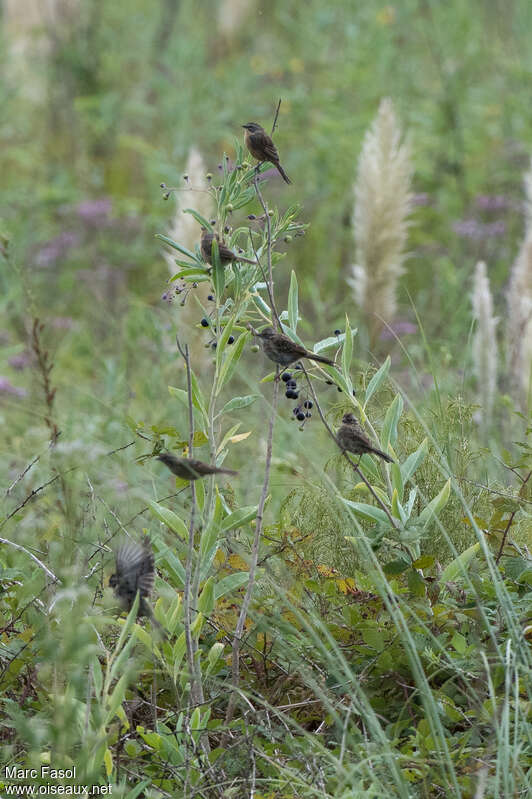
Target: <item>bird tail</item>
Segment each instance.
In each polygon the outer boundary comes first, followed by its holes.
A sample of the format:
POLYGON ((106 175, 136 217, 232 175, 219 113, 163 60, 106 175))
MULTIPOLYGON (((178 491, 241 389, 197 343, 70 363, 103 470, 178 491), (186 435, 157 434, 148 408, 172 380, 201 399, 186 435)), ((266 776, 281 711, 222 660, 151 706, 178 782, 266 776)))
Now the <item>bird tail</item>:
POLYGON ((233 470, 223 468, 219 468, 218 470, 217 468, 217 473, 222 473, 234 476, 238 475, 238 472, 233 470))
POLYGON ((335 362, 323 356, 318 355, 313 353, 312 353, 307 356, 311 360, 333 366, 336 366, 335 362))
POLYGON ((279 162, 275 162, 275 165, 278 171, 283 179, 287 184, 291 184, 292 181, 289 178, 279 162))
POLYGON ((372 453, 377 455, 389 463, 393 463, 395 461, 388 454, 380 450, 375 448, 370 448, 372 453))
POLYGON ((252 260, 244 257, 238 256, 237 261, 240 262, 248 263, 250 264, 257 265, 257 261, 256 260, 252 260))

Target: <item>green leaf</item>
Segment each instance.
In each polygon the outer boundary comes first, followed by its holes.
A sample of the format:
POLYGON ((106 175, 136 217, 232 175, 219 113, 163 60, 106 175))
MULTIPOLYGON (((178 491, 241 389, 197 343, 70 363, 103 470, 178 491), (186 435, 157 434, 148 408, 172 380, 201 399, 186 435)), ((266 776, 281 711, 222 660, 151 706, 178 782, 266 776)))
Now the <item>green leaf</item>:
POLYGON ((218 298, 222 297, 225 286, 225 268, 220 260, 218 240, 215 237, 212 242, 212 280, 215 291, 218 298))
POLYGON ((242 526, 255 518, 258 510, 258 506, 248 506, 240 508, 229 515, 224 519, 222 521, 220 525, 220 531, 225 532, 242 526))
POLYGON ((433 519, 446 505, 450 495, 451 483, 450 477, 449 479, 439 493, 427 506, 420 514, 418 521, 421 526, 425 529, 433 519))
POLYGON ((414 474, 426 457, 428 450, 428 440, 426 437, 415 452, 410 454, 400 466, 403 483, 405 485, 414 474))
MULTIPOLYGON (((393 487, 397 493, 399 502, 403 502, 404 485, 403 483, 401 470, 399 465, 395 462, 391 464, 390 469, 391 478, 393 487)), ((405 514, 405 522, 407 517, 410 514, 405 514)))
POLYGON ((266 316, 270 322, 272 318, 272 313, 269 307, 262 297, 257 293, 253 293, 251 296, 252 301, 261 312, 266 316))
POLYGON ((423 597, 425 594, 425 583, 423 579, 416 569, 411 569, 408 573, 407 581, 409 590, 412 595, 418 597, 423 597))
MULTIPOLYGON (((313 346, 313 352, 318 354, 324 350, 328 349, 332 347, 337 346, 341 343, 345 341, 345 333, 343 333, 338 336, 329 337, 318 342, 313 346)), ((352 335, 356 334, 356 330, 352 331, 352 335)))
POLYGON ((118 681, 108 701, 108 710, 105 725, 106 727, 116 714, 117 710, 122 703, 125 697, 125 693, 127 688, 129 675, 125 672, 118 681))
POLYGON ((236 572, 223 578, 215 585, 214 594, 216 601, 226 594, 247 584, 249 577, 248 571, 243 571, 239 572, 236 572))
POLYGON ((387 451, 390 444, 393 446, 397 440, 397 425, 403 409, 403 400, 401 395, 397 394, 388 409, 384 421, 381 434, 381 441, 383 450, 387 451))
POLYGON ((156 234, 155 237, 161 240, 169 246, 185 255, 191 259, 196 263, 203 265, 203 262, 199 261, 195 254, 186 248, 176 242, 170 238, 164 235, 160 234, 156 234))
POLYGON ((214 608, 215 599, 214 592, 214 581, 213 577, 209 577, 205 584, 198 600, 197 609, 207 616, 211 614, 214 608))
POLYGON ((258 399, 260 398, 260 395, 251 395, 243 396, 239 397, 235 397, 227 403, 220 412, 218 416, 246 407, 254 403, 258 399))
POLYGON ((191 214, 201 226, 206 228, 210 232, 214 232, 212 226, 208 220, 207 220, 200 214, 194 209, 188 208, 183 210, 183 213, 191 214))
POLYGON ((384 573, 388 576, 395 576, 400 574, 406 571, 410 566, 410 562, 404 559, 400 558, 391 561, 383 565, 383 569, 384 573))
POLYGON ((418 569, 422 569, 429 568, 435 563, 435 557, 431 555, 424 555, 420 557, 412 564, 414 568, 418 569))
POLYGON ((239 337, 235 344, 232 346, 230 351, 226 357, 220 371, 217 394, 219 394, 224 385, 230 380, 235 370, 249 335, 248 333, 242 333, 239 337))
POLYGON ((290 328, 295 332, 297 328, 298 318, 298 286, 296 274, 294 270, 292 270, 291 275, 290 285, 288 299, 288 319, 290 328))
POLYGON ((461 577, 471 561, 475 556, 479 550, 480 544, 477 542, 464 551, 445 568, 440 576, 439 581, 442 585, 446 583, 455 581, 457 577, 461 577))
POLYGON ((364 503, 357 502, 343 498, 342 501, 348 506, 354 510, 355 514, 366 520, 382 523, 390 525, 390 520, 384 511, 380 508, 364 503))
POLYGON ((467 641, 465 637, 461 634, 459 632, 455 632, 450 642, 453 647, 458 653, 462 655, 466 652, 467 646, 467 641))
POLYGON ((158 540, 154 539, 154 545, 160 556, 160 560, 164 563, 168 571, 172 573, 180 589, 185 583, 185 570, 173 549, 164 545, 160 545, 158 540))
POLYGON ((210 668, 214 667, 223 654, 224 648, 224 644, 221 642, 215 642, 209 651, 207 657, 210 668))
POLYGON ((364 409, 372 396, 385 379, 389 371, 391 363, 391 359, 389 355, 383 364, 371 379, 366 390, 364 402, 364 409))
POLYGON ((138 611, 139 601, 139 593, 137 592, 132 606, 129 612, 124 625, 122 628, 118 641, 115 646, 113 654, 113 658, 117 656, 121 649, 125 640, 129 634, 136 620, 138 611))
POLYGON ((156 517, 180 537, 181 539, 186 540, 188 539, 188 530, 185 524, 174 512, 163 506, 151 500, 147 500, 148 505, 156 517))
POLYGON ((349 377, 353 351, 353 347, 352 334, 348 318, 346 313, 345 336, 342 352, 342 369, 344 377, 347 381, 351 378, 349 377))

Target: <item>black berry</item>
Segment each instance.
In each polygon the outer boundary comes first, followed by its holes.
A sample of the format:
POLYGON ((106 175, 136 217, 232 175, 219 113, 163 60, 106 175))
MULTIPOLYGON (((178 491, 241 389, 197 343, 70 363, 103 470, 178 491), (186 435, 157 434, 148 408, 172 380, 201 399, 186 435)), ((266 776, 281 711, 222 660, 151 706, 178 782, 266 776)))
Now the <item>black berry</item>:
POLYGON ((210 301, 214 301, 214 296, 212 295, 208 295, 207 300, 210 301))
POLYGON ((307 418, 311 418, 312 414, 310 412, 306 412, 305 417, 307 418))
POLYGON ((338 386, 337 388, 338 392, 342 393, 342 388, 338 386))
POLYGON ((325 382, 327 385, 333 385, 333 381, 327 379, 325 382))
POLYGON ((313 406, 313 402, 310 400, 308 400, 304 402, 304 407, 307 409, 311 409, 313 406))
POLYGON ((285 383, 291 380, 292 376, 290 373, 286 372, 284 374, 283 372, 282 379, 284 383, 285 381, 285 383))
POLYGON ((339 336, 341 334, 341 330, 340 329, 336 329, 335 328, 334 333, 335 336, 339 336))
POLYGON ((300 406, 296 406, 293 410, 293 414, 296 415, 300 412, 300 406))
POLYGON ((305 419, 305 415, 303 412, 299 412, 296 417, 298 421, 304 421, 305 419))
POLYGON ((211 345, 212 349, 216 349, 217 347, 217 342, 213 342, 211 345))
POLYGON ((234 343, 234 336, 230 335, 232 336, 229 336, 227 343, 230 345, 234 343))
POLYGON ((200 322, 201 326, 206 327, 210 326, 209 325, 209 322, 207 318, 203 317, 200 322))

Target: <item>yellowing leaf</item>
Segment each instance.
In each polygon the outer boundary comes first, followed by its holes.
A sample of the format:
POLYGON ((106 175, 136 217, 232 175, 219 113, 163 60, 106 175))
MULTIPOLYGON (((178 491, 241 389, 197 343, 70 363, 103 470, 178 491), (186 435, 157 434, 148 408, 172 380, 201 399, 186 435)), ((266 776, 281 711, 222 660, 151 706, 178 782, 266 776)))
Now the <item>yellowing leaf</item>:
POLYGON ((104 762, 106 770, 107 776, 109 777, 113 770, 113 764, 112 755, 111 751, 107 748, 104 755, 104 762))
POLYGON ((228 441, 232 443, 236 443, 243 440, 247 439, 251 434, 251 431, 249 431, 245 433, 238 434, 229 438, 228 441))
POLYGON ((233 569, 240 571, 248 569, 248 565, 245 560, 236 554, 231 554, 228 559, 229 563, 233 569))

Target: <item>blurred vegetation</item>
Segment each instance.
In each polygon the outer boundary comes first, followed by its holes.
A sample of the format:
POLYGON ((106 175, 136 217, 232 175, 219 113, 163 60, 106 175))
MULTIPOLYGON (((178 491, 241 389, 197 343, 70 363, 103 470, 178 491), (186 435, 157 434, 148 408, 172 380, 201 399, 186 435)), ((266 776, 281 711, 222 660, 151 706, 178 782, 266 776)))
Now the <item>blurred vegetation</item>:
MULTIPOLYGON (((46 4, 0 0, 0 144, 3 154, 0 217, 0 306, 1 538, 26 549, 0 544, 0 739, 6 765, 77 767, 80 782, 113 785, 114 797, 244 797, 519 797, 531 791, 531 490, 530 412, 516 402, 502 361, 506 286, 524 233, 522 175, 529 165, 532 118, 530 101, 532 6, 527 1, 402 0, 396 4, 210 0, 200 4, 185 0, 59 0, 46 4), (364 471, 397 519, 397 502, 411 503, 412 527, 390 536, 357 506, 373 501, 334 448, 316 413, 300 432, 290 404, 281 398, 257 579, 241 653, 241 697, 233 723, 225 728, 232 637, 243 598, 254 525, 222 530, 208 579, 200 583, 203 621, 195 632, 206 704, 191 708, 184 646, 181 572, 185 546, 148 506, 151 501, 189 519, 190 495, 148 456, 155 445, 188 441, 188 410, 167 387, 186 388, 185 371, 175 343, 176 332, 194 348, 194 367, 206 396, 214 374, 210 334, 199 322, 213 311, 200 290, 166 301, 169 274, 156 233, 168 234, 176 208, 197 207, 183 174, 191 147, 199 149, 214 185, 226 184, 223 155, 235 160, 244 122, 256 119, 270 129, 279 96, 282 100, 275 138, 292 186, 272 177, 265 185, 269 205, 282 215, 297 204, 306 235, 278 240, 275 286, 279 310, 286 308, 292 269, 299 283, 300 337, 309 346, 345 327, 345 313, 355 329, 352 375, 356 399, 329 384, 318 389, 329 423, 336 425, 352 402, 362 402, 371 380, 390 355, 391 362, 367 408, 376 431, 392 428, 388 439, 402 468, 414 452, 424 453, 408 486, 364 460, 364 471), (367 334, 346 282, 353 261, 353 186, 363 137, 384 96, 391 97, 412 146, 414 207, 394 329, 369 352, 367 334), (138 538, 147 530, 154 542, 158 569, 156 614, 170 637, 162 643, 132 616, 118 621, 108 580, 113 560, 109 547, 124 530, 138 538), (490 430, 478 426, 479 392, 471 371, 471 285, 476 261, 487 261, 501 340, 500 383, 490 430), (419 523, 424 508, 439 496, 436 518, 419 523), (165 201, 160 183, 180 189, 165 201), (224 579, 227 593, 210 595, 224 579)), ((265 400, 228 412, 226 426, 251 435, 230 443, 227 463, 244 477, 220 488, 218 510, 223 517, 259 502, 271 385, 259 383, 270 368, 247 345, 225 396, 263 395, 265 400)), ((253 195, 244 209, 226 213, 234 228, 262 210, 253 195)), ((209 442, 199 437, 194 455, 209 461, 209 442)))

